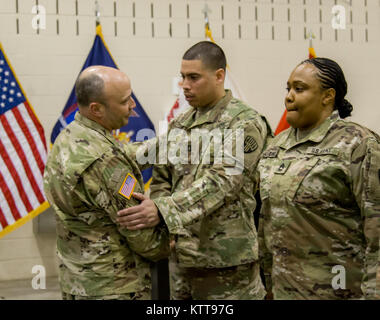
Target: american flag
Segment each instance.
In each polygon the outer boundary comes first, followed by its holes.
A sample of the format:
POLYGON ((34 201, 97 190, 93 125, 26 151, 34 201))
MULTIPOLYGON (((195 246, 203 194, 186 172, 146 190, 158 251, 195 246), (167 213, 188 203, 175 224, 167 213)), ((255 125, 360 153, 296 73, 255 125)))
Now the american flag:
POLYGON ((43 191, 43 174, 47 155, 47 151, 43 127, 34 113, 0 44, 0 238, 30 220, 48 207, 43 191))
POLYGON ((136 179, 130 174, 128 174, 125 179, 119 191, 119 193, 128 199, 130 199, 131 196, 133 192, 134 188, 136 184, 136 179))

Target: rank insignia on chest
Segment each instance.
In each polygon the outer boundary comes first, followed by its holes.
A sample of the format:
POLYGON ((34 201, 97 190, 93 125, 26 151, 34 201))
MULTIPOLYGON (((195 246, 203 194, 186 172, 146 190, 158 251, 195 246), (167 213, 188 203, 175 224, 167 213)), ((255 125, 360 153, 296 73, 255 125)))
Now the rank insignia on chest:
POLYGON ((285 174, 289 167, 291 162, 289 161, 284 161, 276 168, 275 173, 276 174, 285 174))
POLYGON ((123 182, 119 190, 119 194, 120 194, 129 200, 130 199, 135 187, 137 180, 129 173, 128 173, 123 182))
POLYGON ((247 136, 244 141, 244 153, 250 153, 254 152, 257 148, 258 147, 257 143, 253 137, 251 136, 247 136))
POLYGON ((273 148, 271 149, 270 149, 264 152, 263 153, 262 157, 265 158, 276 158, 279 152, 279 148, 273 148))

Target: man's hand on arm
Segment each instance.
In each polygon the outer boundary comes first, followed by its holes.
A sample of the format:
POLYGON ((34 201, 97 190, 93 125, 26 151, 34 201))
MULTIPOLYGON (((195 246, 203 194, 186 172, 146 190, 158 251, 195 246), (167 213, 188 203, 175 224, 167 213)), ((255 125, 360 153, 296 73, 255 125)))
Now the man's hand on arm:
POLYGON ((153 201, 144 195, 139 193, 133 193, 133 197, 141 201, 142 201, 139 205, 118 211, 117 215, 118 215, 117 221, 121 226, 125 227, 130 230, 138 230, 151 227, 154 227, 159 224, 160 218, 157 207, 153 201))

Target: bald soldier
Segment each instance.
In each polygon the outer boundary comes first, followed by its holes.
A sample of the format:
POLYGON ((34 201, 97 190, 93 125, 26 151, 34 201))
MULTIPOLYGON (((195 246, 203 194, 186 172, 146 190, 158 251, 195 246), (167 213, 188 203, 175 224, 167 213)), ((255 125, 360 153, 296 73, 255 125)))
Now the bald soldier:
POLYGON ((143 193, 143 182, 141 173, 137 165, 128 155, 116 139, 112 136, 111 131, 126 125, 135 105, 132 95, 131 84, 126 74, 116 69, 102 66, 92 66, 82 72, 76 81, 76 92, 79 108, 74 121, 63 130, 56 140, 48 158, 44 176, 44 187, 47 198, 56 213, 57 227, 57 251, 59 262, 59 278, 63 299, 151 299, 151 289, 149 260, 158 260, 167 256, 169 249, 167 231, 161 226, 135 231, 120 228, 116 221, 116 215, 118 210, 139 204, 131 195, 133 191, 143 193))

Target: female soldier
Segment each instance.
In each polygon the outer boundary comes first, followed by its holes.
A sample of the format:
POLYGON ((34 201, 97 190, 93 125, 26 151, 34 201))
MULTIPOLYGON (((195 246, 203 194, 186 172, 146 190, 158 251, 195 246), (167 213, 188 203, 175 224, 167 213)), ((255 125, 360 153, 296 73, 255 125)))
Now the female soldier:
POLYGON ((293 70, 288 81, 285 102, 287 110, 287 120, 291 127, 276 137, 264 153, 259 164, 262 206, 259 229, 261 257, 268 291, 272 290, 274 299, 342 299, 379 298, 380 293, 378 280, 376 296, 376 273, 379 269, 380 207, 380 137, 363 126, 343 120, 351 114, 352 105, 344 98, 347 92, 347 84, 342 70, 333 60, 323 58, 305 60, 293 70))

